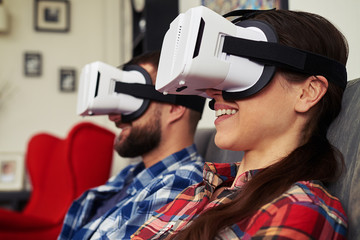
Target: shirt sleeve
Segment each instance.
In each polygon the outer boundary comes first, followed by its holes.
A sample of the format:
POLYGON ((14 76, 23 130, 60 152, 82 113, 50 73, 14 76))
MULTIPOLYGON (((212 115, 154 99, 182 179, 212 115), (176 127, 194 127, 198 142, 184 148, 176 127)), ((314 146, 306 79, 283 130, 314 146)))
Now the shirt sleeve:
POLYGON ((61 232, 57 240, 64 240, 73 238, 74 234, 84 225, 85 218, 86 220, 90 217, 88 216, 89 212, 88 209, 92 207, 96 198, 96 192, 100 189, 105 187, 106 188, 110 186, 114 183, 118 185, 122 185, 124 180, 127 179, 127 174, 133 171, 137 164, 133 164, 124 168, 119 175, 112 177, 108 180, 106 184, 88 190, 83 193, 78 199, 74 200, 65 216, 61 232))

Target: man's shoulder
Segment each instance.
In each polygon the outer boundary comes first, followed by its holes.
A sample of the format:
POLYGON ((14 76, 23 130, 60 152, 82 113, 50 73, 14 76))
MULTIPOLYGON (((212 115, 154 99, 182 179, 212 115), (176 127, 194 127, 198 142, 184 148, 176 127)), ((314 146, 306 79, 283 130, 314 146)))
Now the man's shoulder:
POLYGON ((167 169, 168 167, 168 172, 175 173, 173 172, 194 171, 201 174, 202 176, 203 167, 205 162, 201 155, 196 151, 196 148, 191 148, 193 147, 192 145, 190 149, 190 147, 184 149, 178 152, 173 154, 167 158, 163 160, 163 164, 168 164, 167 169), (168 161, 169 158, 173 159, 171 160, 173 161, 168 161))
POLYGON ((158 168, 163 169, 162 173, 156 177, 164 184, 167 182, 171 184, 178 184, 183 182, 184 184, 191 185, 198 182, 202 181, 203 177, 202 178, 203 173, 204 159, 195 151, 188 151, 189 148, 186 148, 162 160, 159 164, 164 166, 158 168))

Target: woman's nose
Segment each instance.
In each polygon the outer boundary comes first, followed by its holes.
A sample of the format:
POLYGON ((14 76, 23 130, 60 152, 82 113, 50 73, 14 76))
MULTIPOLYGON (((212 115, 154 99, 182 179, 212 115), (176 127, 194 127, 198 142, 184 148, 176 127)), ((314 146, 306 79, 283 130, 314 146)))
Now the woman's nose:
POLYGON ((217 89, 207 89, 206 92, 206 94, 210 97, 216 99, 214 98, 218 97, 222 96, 222 91, 217 89))

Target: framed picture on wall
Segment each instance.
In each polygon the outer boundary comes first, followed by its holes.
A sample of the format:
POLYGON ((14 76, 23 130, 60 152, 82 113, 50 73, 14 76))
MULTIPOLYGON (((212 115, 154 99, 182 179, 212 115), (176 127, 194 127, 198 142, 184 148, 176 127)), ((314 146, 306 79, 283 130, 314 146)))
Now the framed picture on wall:
POLYGON ((68 0, 35 0, 35 15, 34 13, 35 30, 39 31, 54 32, 68 32, 70 28, 70 4, 68 0))
POLYGON ((63 92, 74 92, 76 89, 76 70, 74 69, 62 68, 64 69, 60 69, 60 91, 63 92))
POLYGON ((202 5, 203 5, 222 15, 231 11, 235 9, 270 9, 274 8, 279 9, 288 9, 288 0, 224 0, 220 1, 216 0, 202 0, 202 5))
POLYGON ((25 174, 24 167, 24 161, 23 156, 22 154, 14 153, 0 153, 0 191, 19 191, 23 189, 24 185, 24 178, 25 174))
POLYGON ((24 72, 25 76, 30 77, 36 77, 41 76, 42 70, 42 57, 40 53, 30 52, 26 52, 24 55, 24 72))

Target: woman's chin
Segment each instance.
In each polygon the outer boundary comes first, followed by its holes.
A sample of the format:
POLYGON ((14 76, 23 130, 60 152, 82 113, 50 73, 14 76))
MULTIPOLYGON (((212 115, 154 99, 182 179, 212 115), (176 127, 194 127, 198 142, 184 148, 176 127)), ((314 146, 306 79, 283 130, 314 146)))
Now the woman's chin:
POLYGON ((214 142, 215 140, 215 145, 221 149, 229 150, 233 150, 232 147, 233 144, 229 138, 229 135, 222 134, 218 132, 217 132, 215 136, 214 142))

